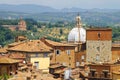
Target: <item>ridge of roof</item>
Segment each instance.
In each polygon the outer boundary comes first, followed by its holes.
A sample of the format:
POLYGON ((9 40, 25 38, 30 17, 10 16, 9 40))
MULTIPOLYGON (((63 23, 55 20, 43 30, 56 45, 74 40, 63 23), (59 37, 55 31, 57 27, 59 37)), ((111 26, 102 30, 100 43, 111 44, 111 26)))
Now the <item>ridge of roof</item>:
POLYGON ((66 43, 56 42, 51 40, 45 39, 44 40, 51 45, 56 46, 74 46, 72 47, 76 46, 71 44, 66 43))
POLYGON ((27 41, 23 43, 10 48, 8 48, 8 50, 17 51, 30 52, 52 52, 50 51, 52 48, 44 44, 42 41, 38 40, 29 40, 31 41, 27 41))

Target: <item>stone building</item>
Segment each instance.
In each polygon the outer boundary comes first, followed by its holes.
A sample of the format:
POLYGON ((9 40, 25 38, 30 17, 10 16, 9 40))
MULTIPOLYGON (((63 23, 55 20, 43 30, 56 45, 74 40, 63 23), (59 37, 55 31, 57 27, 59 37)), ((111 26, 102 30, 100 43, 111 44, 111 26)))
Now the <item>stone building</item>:
POLYGON ((110 62, 112 59, 112 50, 111 52, 112 44, 112 29, 104 28, 89 28, 91 29, 87 29, 87 33, 86 38, 87 42, 86 43, 86 61, 89 62, 97 63, 102 62, 102 63, 106 62, 110 62))
POLYGON ((112 75, 113 77, 113 79, 111 80, 120 80, 120 71, 114 71, 112 75))
POLYGON ((120 61, 120 44, 117 40, 117 42, 114 42, 112 45, 112 61, 115 62, 120 61))
POLYGON ((18 30, 22 31, 26 31, 27 27, 26 23, 23 19, 20 19, 19 23, 18 21, 18 30))
POLYGON ((6 74, 10 75, 11 74, 15 74, 18 69, 18 61, 8 58, 5 57, 1 57, 0 60, 0 75, 6 74))
MULTIPOLYGON (((117 78, 119 77, 117 76, 113 76, 113 72, 117 72, 118 70, 119 68, 120 70, 120 64, 115 64, 109 63, 111 64, 106 63, 108 64, 102 63, 104 64, 90 64, 88 65, 90 69, 89 75, 88 76, 88 80, 113 80, 113 78, 117 78)), ((117 80, 118 79, 116 79, 116 80, 117 80)))
POLYGON ((41 38, 42 43, 43 42, 48 46, 52 48, 51 60, 51 64, 58 63, 64 66, 69 66, 67 67, 75 68, 75 50, 74 52, 75 48, 75 45, 71 45, 66 43, 66 44, 58 42, 52 41, 47 39, 41 38))

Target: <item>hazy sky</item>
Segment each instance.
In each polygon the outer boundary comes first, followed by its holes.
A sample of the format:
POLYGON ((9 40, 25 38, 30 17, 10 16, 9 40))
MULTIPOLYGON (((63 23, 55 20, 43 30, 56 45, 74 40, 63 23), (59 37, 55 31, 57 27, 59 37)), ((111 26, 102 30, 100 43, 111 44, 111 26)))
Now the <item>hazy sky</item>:
POLYGON ((85 9, 88 8, 86 9, 93 8, 101 8, 116 9, 120 9, 120 0, 0 0, 0 4, 33 4, 42 5, 49 6, 55 8, 60 8, 58 9, 63 8, 67 8, 76 7, 85 9))

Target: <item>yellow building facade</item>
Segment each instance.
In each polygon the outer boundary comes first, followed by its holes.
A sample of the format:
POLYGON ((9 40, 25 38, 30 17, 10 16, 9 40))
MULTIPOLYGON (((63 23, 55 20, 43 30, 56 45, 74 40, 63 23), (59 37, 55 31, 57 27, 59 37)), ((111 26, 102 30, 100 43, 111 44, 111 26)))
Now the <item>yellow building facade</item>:
POLYGON ((34 66, 38 69, 41 69, 42 71, 49 72, 49 70, 50 58, 48 57, 43 58, 45 57, 39 57, 33 58, 35 57, 31 58, 30 57, 30 61, 33 65, 34 66))

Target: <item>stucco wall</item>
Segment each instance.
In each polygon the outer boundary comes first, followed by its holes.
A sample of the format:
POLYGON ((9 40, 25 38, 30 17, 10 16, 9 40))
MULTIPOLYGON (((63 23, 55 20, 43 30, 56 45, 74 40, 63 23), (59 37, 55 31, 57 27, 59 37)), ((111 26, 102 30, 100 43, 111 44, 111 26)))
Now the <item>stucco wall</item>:
POLYGON ((35 63, 33 62, 39 62, 39 69, 48 69, 50 64, 50 58, 48 57, 35 57, 30 59, 31 63, 33 63, 33 66, 35 66, 35 63))

